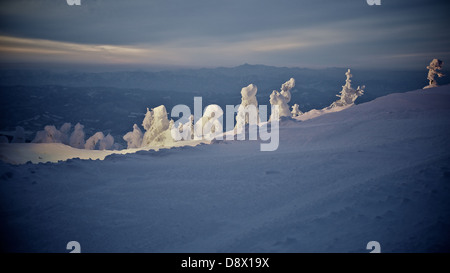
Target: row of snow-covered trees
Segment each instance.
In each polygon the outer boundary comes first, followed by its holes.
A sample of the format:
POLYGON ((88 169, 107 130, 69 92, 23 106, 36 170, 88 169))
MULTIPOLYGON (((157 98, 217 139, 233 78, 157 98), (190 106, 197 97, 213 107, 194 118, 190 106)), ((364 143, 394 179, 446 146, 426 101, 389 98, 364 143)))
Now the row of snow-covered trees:
POLYGON ((110 150, 114 148, 114 138, 109 134, 105 136, 101 131, 96 133, 85 141, 85 137, 84 126, 78 122, 74 127, 73 132, 71 123, 65 123, 58 129, 52 125, 45 126, 43 131, 39 131, 36 135, 32 142, 33 143, 62 143, 70 146, 75 148, 93 150, 95 149, 100 150, 110 150))
MULTIPOLYGON (((127 143, 127 148, 136 148, 160 146, 167 146, 175 142, 172 132, 174 125, 174 121, 168 119, 167 111, 164 105, 151 109, 147 109, 142 125, 144 129, 143 132, 137 124, 133 124, 133 130, 122 137, 127 143)), ((52 125, 46 125, 42 131, 38 131, 31 143, 60 143, 68 145, 75 148, 94 150, 107 150, 119 148, 119 145, 114 143, 114 138, 109 134, 105 136, 102 132, 97 132, 86 140, 86 135, 84 131, 84 126, 78 123, 72 128, 72 123, 65 123, 58 129, 52 125)), ((272 113, 270 117, 271 120, 282 117, 296 117, 303 114, 300 110, 298 104, 294 104, 291 111, 289 104, 291 97, 290 91, 295 87, 295 79, 291 78, 281 86, 280 91, 275 90, 271 93, 269 101, 272 106, 279 106, 272 113)), ((253 83, 241 89, 241 103, 238 108, 236 118, 235 132, 242 131, 247 124, 259 125, 260 121, 259 113, 251 120, 246 107, 254 107, 258 112, 257 88, 253 83)), ((194 117, 191 115, 187 123, 178 123, 177 129, 182 139, 187 140, 192 139, 196 136, 203 136, 203 127, 210 123, 211 113, 221 111, 217 105, 209 105, 205 110, 202 118, 194 123, 194 117)), ((351 76, 349 69, 346 74, 347 78, 346 82, 338 96, 340 99, 332 103, 329 107, 341 107, 353 104, 357 97, 362 95, 364 87, 355 89, 351 88, 351 76)), ((25 142, 25 135, 23 127, 17 127, 15 135, 12 141, 16 143, 25 142)), ((212 124, 212 131, 222 129, 223 124, 212 124)), ((0 142, 7 142, 7 139, 0 138, 0 142)))
MULTIPOLYGON (((147 112, 141 126, 145 129, 144 133, 137 124, 133 124, 133 131, 127 133, 123 138, 127 143, 127 148, 136 148, 169 145, 175 141, 171 132, 174 126, 174 121, 168 119, 165 106, 161 105, 151 110, 147 108, 147 112)), ((281 86, 281 91, 274 90, 271 94, 269 102, 273 106, 277 106, 270 116, 270 120, 282 117, 296 117, 303 114, 300 110, 298 104, 294 104, 291 111, 288 103, 292 100, 290 91, 295 87, 295 79, 291 78, 281 86)), ((251 120, 247 107, 254 107, 257 112, 258 106, 258 102, 256 97, 257 91, 257 87, 253 84, 251 84, 241 89, 241 103, 238 108, 236 118, 235 133, 241 132, 247 124, 254 125, 258 125, 260 122, 259 113, 251 120)), ((190 116, 189 120, 186 124, 180 123, 177 127, 178 132, 183 135, 182 139, 187 140, 194 139, 194 136, 202 135, 202 132, 195 132, 202 129, 209 122, 212 111, 218 111, 215 105, 211 105, 206 108, 202 118, 194 124, 194 117, 190 116)), ((352 88, 350 79, 352 76, 349 69, 346 74, 347 77, 346 82, 338 96, 340 98, 331 104, 328 108, 345 107, 352 105, 359 96, 363 95, 364 87, 352 88)), ((219 127, 223 125, 216 124, 215 126, 219 127)))
MULTIPOLYGON (((152 109, 148 109, 142 124, 144 132, 135 123, 132 130, 122 137, 127 143, 127 148, 135 148, 170 145, 175 141, 172 132, 174 125, 174 120, 169 120, 165 106, 162 105, 152 109)), ((45 126, 44 131, 38 131, 32 143, 62 143, 76 148, 94 150, 116 149, 120 146, 114 143, 114 138, 109 134, 105 136, 101 131, 85 140, 84 126, 79 123, 75 125, 73 131, 71 123, 65 123, 58 129, 52 125, 45 126)), ((295 87, 295 79, 291 78, 281 86, 280 91, 275 90, 271 93, 269 101, 272 106, 277 106, 270 116, 270 120, 282 117, 297 117, 305 114, 299 109, 299 105, 295 104, 290 108, 291 95, 290 91, 295 87)), ((255 118, 251 119, 246 108, 251 106, 258 110, 257 88, 253 83, 241 89, 241 102, 237 111, 235 133, 242 130, 248 124, 259 125, 260 119, 258 112, 255 118)), ((356 99, 364 94, 364 86, 354 89, 351 85, 352 72, 348 69, 345 83, 337 97, 340 98, 324 109, 343 108, 353 105, 356 99)), ((205 110, 203 117, 197 123, 194 127, 194 118, 191 114, 188 122, 178 124, 177 129, 183 140, 192 139, 196 136, 202 136, 202 132, 197 132, 198 128, 202 131, 204 126, 210 122, 210 112, 217 110, 215 105, 210 105, 205 110)), ((437 87, 435 76, 441 77, 444 75, 436 71, 442 68, 443 62, 435 58, 427 68, 429 69, 428 78, 430 84, 424 88, 437 87)), ((17 127, 12 143, 25 142, 25 135, 23 127, 17 127)), ((6 137, 0 136, 0 143, 9 141, 6 137)), ((214 124, 212 128, 219 128, 222 124, 214 124)))
MULTIPOLYGON (((44 130, 37 132, 35 138, 30 142, 35 143, 61 143, 75 148, 93 150, 110 150, 120 147, 114 143, 114 138, 109 134, 105 136, 102 132, 97 132, 92 136, 85 140, 84 126, 79 123, 75 125, 72 131, 72 123, 65 123, 58 129, 53 125, 48 125, 44 127, 44 130)), ((25 132, 23 127, 17 126, 11 143, 25 143, 25 132)), ((7 138, 6 141, 0 139, 0 142, 7 142, 7 138)))
MULTIPOLYGON (((283 117, 298 117, 304 113, 300 110, 298 104, 293 104, 291 112, 288 104, 291 99, 291 95, 290 91, 295 85, 295 81, 292 77, 290 80, 285 83, 281 86, 281 92, 274 90, 270 96, 270 105, 278 105, 278 113, 272 113, 271 119, 276 116, 283 117)), ((355 90, 351 85, 351 79, 352 75, 349 68, 345 74, 347 78, 346 79, 346 83, 342 87, 342 89, 338 95, 335 95, 340 98, 333 102, 327 109, 342 107, 346 107, 354 104, 355 101, 358 97, 363 95, 365 86, 359 86, 355 90)))

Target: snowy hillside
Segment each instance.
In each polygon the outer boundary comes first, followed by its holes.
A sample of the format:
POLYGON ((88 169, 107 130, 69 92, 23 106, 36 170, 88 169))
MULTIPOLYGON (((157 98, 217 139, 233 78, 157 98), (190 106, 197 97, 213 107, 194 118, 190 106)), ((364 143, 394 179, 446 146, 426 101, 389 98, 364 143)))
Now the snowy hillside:
POLYGON ((65 247, 69 241, 79 241, 82 252, 369 252, 366 248, 368 241, 379 241, 382 252, 411 252, 450 251, 450 86, 389 95, 336 112, 303 121, 285 119, 280 125, 280 144, 277 151, 261 153, 258 141, 223 141, 213 144, 107 156, 104 160, 73 160, 57 163, 12 165, 0 162, 0 195, 1 246, 7 251, 42 252, 68 252, 65 247))

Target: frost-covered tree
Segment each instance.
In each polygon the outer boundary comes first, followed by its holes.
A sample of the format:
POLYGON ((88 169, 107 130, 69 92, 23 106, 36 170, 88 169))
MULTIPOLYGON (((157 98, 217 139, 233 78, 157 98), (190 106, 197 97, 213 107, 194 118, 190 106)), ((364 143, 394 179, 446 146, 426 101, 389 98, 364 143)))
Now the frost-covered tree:
POLYGON ((348 69, 348 70, 345 74, 347 78, 344 86, 342 86, 342 90, 341 90, 339 95, 335 95, 340 98, 340 99, 332 103, 329 108, 337 107, 341 107, 345 106, 352 105, 358 97, 363 95, 365 86, 360 87, 360 86, 355 90, 351 85, 351 79, 352 75, 350 69, 348 69))
POLYGON ((148 107, 147 110, 147 111, 144 118, 142 125, 144 129, 145 131, 146 129, 146 131, 150 129, 152 120, 153 119, 152 112, 148 107))
POLYGON ((69 144, 70 146, 75 148, 84 149, 85 143, 85 137, 84 126, 79 123, 78 122, 75 126, 74 130, 71 135, 69 140, 69 144))
POLYGON ((62 134, 55 126, 51 125, 46 125, 48 126, 45 126, 43 131, 38 131, 35 137, 32 141, 32 143, 62 143, 63 136, 62 134))
POLYGON ((436 70, 441 70, 443 66, 443 62, 441 60, 437 59, 433 59, 430 64, 430 65, 427 66, 427 69, 429 69, 428 75, 427 79, 429 80, 429 85, 424 87, 423 89, 437 87, 438 85, 435 79, 435 76, 438 76, 439 78, 444 76, 445 75, 441 73, 436 70))
POLYGON ((64 123, 60 128, 59 130, 61 134, 61 143, 68 145, 69 145, 69 136, 72 125, 71 123, 64 123))
POLYGON ((32 141, 32 143, 62 143, 68 145, 69 143, 69 134, 72 126, 71 123, 65 123, 60 127, 59 131, 54 125, 49 125, 45 126, 43 131, 39 131, 37 132, 35 137, 32 141))
POLYGON ((19 126, 17 126, 12 140, 11 143, 24 143, 25 141, 25 131, 23 127, 19 126))
POLYGON ((283 84, 281 88, 281 92, 274 90, 270 96, 270 103, 273 107, 273 105, 277 105, 278 107, 278 112, 276 113, 273 112, 271 116, 271 120, 272 120, 276 117, 290 117, 291 115, 290 109, 288 103, 289 103, 291 99, 291 95, 290 91, 295 85, 295 80, 296 79, 292 78, 291 79, 283 84))
POLYGON ((173 134, 172 137, 175 140, 192 140, 193 138, 194 127, 193 120, 194 122, 194 117, 195 116, 191 115, 186 123, 179 122, 179 124, 177 128, 178 134, 173 134))
POLYGON ((127 147, 128 149, 133 148, 140 148, 142 144, 143 134, 137 124, 134 124, 133 127, 133 131, 131 132, 129 132, 123 136, 123 138, 127 143, 127 147))
POLYGON ((173 120, 169 121, 166 109, 164 105, 161 105, 151 110, 147 108, 147 111, 143 121, 142 125, 146 131, 143 135, 142 131, 139 129, 138 125, 134 124, 132 132, 128 132, 123 138, 127 142, 128 148, 135 148, 155 146, 163 146, 166 144, 172 143, 173 141, 170 130, 173 128, 174 124, 173 120))
POLYGON ((241 103, 238 109, 238 112, 236 118, 236 130, 240 130, 244 128, 246 124, 255 125, 259 123, 258 106, 257 97, 256 99, 257 88, 255 85, 251 84, 241 89, 241 103), (250 115, 254 115, 253 120, 250 115), (255 111, 255 113, 251 113, 251 111, 255 111))
POLYGON ((142 147, 155 146, 160 146, 169 143, 173 142, 173 140, 170 133, 171 125, 173 126, 173 120, 172 125, 168 118, 166 109, 164 105, 151 109, 151 112, 148 108, 148 110, 143 123, 144 128, 147 128, 142 141, 142 147))
POLYGON ((85 149, 90 150, 94 150, 99 147, 97 145, 103 138, 104 140, 104 135, 102 132, 98 132, 86 140, 85 145, 85 149))
POLYGON ((223 126, 221 122, 223 121, 223 111, 219 105, 212 104, 206 107, 202 117, 195 123, 194 130, 195 136, 199 138, 203 138, 211 140, 215 138, 219 135, 222 135, 223 131, 223 126))
POLYGON ((190 140, 194 139, 194 117, 192 114, 189 118, 189 121, 183 125, 182 134, 183 139, 186 140, 190 140))
POLYGON ((292 78, 291 79, 283 84, 281 88, 281 92, 279 93, 285 97, 286 101, 286 103, 289 103, 291 99, 291 95, 290 90, 295 87, 295 80, 296 79, 292 78))
POLYGON ((103 133, 101 132, 97 132, 86 141, 85 145, 85 149, 90 150, 109 150, 113 148, 114 144, 114 138, 109 134, 105 137, 103 133))
POLYGON ((114 137, 110 134, 104 137, 104 138, 100 140, 99 145, 99 150, 110 150, 114 149, 114 137))
POLYGON ((299 109, 299 105, 298 104, 294 104, 292 107, 292 112, 291 110, 292 117, 296 117, 303 114, 299 109))

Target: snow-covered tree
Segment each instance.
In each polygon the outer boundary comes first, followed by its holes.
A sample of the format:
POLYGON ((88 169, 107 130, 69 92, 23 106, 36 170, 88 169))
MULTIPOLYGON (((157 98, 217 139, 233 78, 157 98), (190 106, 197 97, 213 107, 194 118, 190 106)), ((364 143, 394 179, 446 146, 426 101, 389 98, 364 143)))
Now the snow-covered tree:
POLYGON ((291 79, 283 84, 281 88, 281 92, 279 93, 285 97, 286 101, 286 103, 289 103, 291 99, 291 95, 290 90, 295 87, 295 80, 296 79, 292 78, 291 79))
POLYGON ((144 118, 142 125, 146 131, 150 129, 152 120, 153 118, 152 113, 153 112, 148 109, 150 108, 147 108, 147 111, 144 118))
POLYGON ((99 145, 99 150, 110 150, 114 149, 114 137, 110 134, 104 137, 104 138, 100 140, 99 145))
POLYGON ((17 126, 12 140, 11 143, 24 143, 25 141, 25 131, 23 127, 19 126, 17 126))
POLYGON ((114 144, 114 138, 109 134, 105 137, 103 133, 101 132, 97 132, 86 141, 85 145, 85 149, 90 150, 109 150, 113 148, 114 144))
POLYGON ((128 148, 135 148, 155 146, 163 146, 173 142, 170 129, 172 129, 174 125, 173 119, 169 121, 167 116, 167 112, 165 106, 161 105, 151 110, 147 107, 147 112, 142 123, 142 125, 146 131, 145 131, 144 135, 138 126, 139 125, 134 124, 132 132, 128 132, 123 138, 127 142, 128 148))
POLYGON ((424 87, 423 89, 437 87, 438 85, 435 79, 435 76, 438 76, 439 78, 444 76, 445 75, 437 71, 437 70, 441 70, 443 66, 443 62, 441 60, 437 59, 433 59, 430 64, 430 65, 427 66, 427 69, 429 69, 428 75, 427 79, 429 80, 429 85, 424 87))
POLYGON ((71 123, 64 123, 60 128, 59 130, 61 134, 61 143, 68 145, 69 145, 69 135, 72 125, 71 123))
POLYGON ((178 141, 179 140, 192 140, 193 138, 194 127, 193 120, 194 122, 194 117, 195 116, 191 115, 186 123, 179 122, 178 126, 176 130, 178 131, 178 134, 175 134, 175 131, 174 134, 172 136, 173 139, 178 141))
POLYGON ((207 106, 203 114, 202 118, 197 121, 195 125, 194 130, 195 136, 200 137, 198 138, 204 137, 203 138, 211 140, 215 138, 223 133, 223 126, 221 122, 223 121, 223 111, 219 105, 212 104, 207 106))
POLYGON ((288 103, 289 103, 291 99, 291 95, 290 91, 295 85, 295 80, 296 79, 292 78, 291 79, 283 84, 281 88, 281 92, 274 90, 270 96, 270 104, 273 105, 278 105, 278 113, 272 113, 271 118, 271 120, 276 117, 289 117, 292 115, 291 114, 288 103))
POLYGON ((74 130, 70 137, 69 141, 69 145, 75 148, 84 149, 85 141, 85 137, 84 126, 79 123, 78 122, 75 126, 74 130))
POLYGON ((296 117, 303 114, 299 109, 299 105, 298 104, 294 104, 292 107, 292 112, 291 110, 292 117, 296 117))
POLYGON ((257 88, 255 85, 251 84, 241 89, 241 103, 238 109, 238 112, 236 118, 236 129, 239 130, 244 129, 246 124, 255 125, 259 123, 258 106, 257 97, 256 99, 257 88), (255 111, 257 112, 252 114, 256 116, 252 120, 250 117, 250 111, 255 111))
POLYGON ((332 103, 329 108, 337 107, 341 107, 345 106, 352 105, 358 97, 363 95, 365 86, 360 87, 360 86, 355 90, 351 85, 351 79, 352 75, 350 69, 348 69, 348 70, 345 74, 347 78, 344 86, 342 86, 342 90, 341 90, 339 95, 335 95, 340 98, 340 99, 332 103))
POLYGON ((129 132, 123 136, 123 138, 127 143, 127 147, 128 149, 133 148, 140 148, 142 144, 143 134, 137 124, 134 124, 133 127, 133 131, 131 132, 129 132))
POLYGON ((32 143, 62 143, 63 136, 62 134, 55 126, 51 125, 46 125, 48 126, 45 126, 43 131, 38 131, 35 137, 32 141, 32 143))
POLYGON ((189 122, 185 123, 185 124, 183 127, 183 139, 187 140, 191 140, 194 139, 194 115, 191 115, 189 118, 189 122))
POLYGON ((173 126, 173 120, 172 125, 168 118, 166 109, 164 105, 151 109, 151 112, 148 108, 148 110, 143 123, 144 128, 147 128, 142 141, 142 147, 155 146, 160 146, 169 143, 173 142, 170 132, 171 126, 173 126))
POLYGON ((103 138, 104 140, 104 135, 102 132, 98 132, 86 140, 85 145, 85 149, 90 150, 94 150, 99 147, 97 145, 103 138))

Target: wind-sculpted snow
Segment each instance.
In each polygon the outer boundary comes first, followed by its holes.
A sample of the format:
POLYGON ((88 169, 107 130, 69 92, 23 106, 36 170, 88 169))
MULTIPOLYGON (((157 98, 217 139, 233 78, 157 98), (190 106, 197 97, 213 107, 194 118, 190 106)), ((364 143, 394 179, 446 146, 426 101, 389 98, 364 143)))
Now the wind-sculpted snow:
MULTIPOLYGON (((26 252, 67 252, 66 246, 69 241, 78 241, 83 252, 368 252, 365 247, 370 240, 380 242, 382 252, 430 252, 450 250, 450 183, 450 85, 386 96, 333 113, 329 113, 300 122, 290 118, 280 118, 280 147, 272 152, 260 152, 258 141, 213 141, 212 145, 138 152, 124 155, 111 155, 100 161, 74 159, 59 163, 12 165, 0 162, 0 212, 2 250, 26 252)), ((111 152, 74 149, 86 152, 111 152)), ((0 144, 1 149, 10 144, 0 144)))
POLYGON ((277 113, 272 113, 271 118, 272 121, 275 117, 287 117, 291 116, 288 103, 289 103, 291 99, 291 95, 290 91, 295 85, 295 81, 292 77, 291 79, 283 84, 281 88, 281 92, 274 90, 270 96, 270 104, 273 105, 277 105, 279 109, 277 113))

